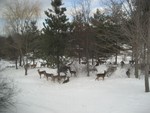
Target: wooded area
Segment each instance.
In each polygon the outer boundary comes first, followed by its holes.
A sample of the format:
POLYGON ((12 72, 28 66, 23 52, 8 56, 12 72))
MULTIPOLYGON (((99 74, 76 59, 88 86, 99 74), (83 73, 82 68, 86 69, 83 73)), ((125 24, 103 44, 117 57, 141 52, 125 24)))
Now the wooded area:
POLYGON ((18 0, 11 3, 13 4, 8 4, 4 13, 4 17, 6 21, 6 25, 8 37, 2 36, 0 38, 0 57, 4 59, 13 60, 16 62, 16 70, 18 61, 20 65, 25 67, 25 76, 27 74, 29 59, 33 61, 33 64, 35 64, 35 59, 41 59, 46 60, 47 65, 54 68, 57 68, 58 72, 58 75, 60 75, 60 67, 67 64, 69 62, 68 59, 72 59, 77 58, 79 61, 79 63, 85 63, 87 66, 87 76, 90 76, 89 71, 89 59, 92 59, 94 65, 94 59, 99 63, 99 59, 106 59, 112 55, 116 56, 116 60, 113 64, 117 64, 117 55, 122 51, 126 51, 123 47, 124 44, 128 45, 129 49, 132 50, 132 58, 135 62, 135 78, 139 78, 138 69, 145 71, 145 92, 149 92, 149 80, 148 82, 150 63, 150 22, 150 0, 107 0, 109 1, 106 8, 102 12, 99 8, 94 14, 90 15, 91 10, 90 9, 91 0, 83 0, 75 6, 72 15, 72 19, 70 22, 65 13, 67 9, 66 7, 63 7, 63 0, 52 0, 51 4, 52 8, 45 11, 46 18, 43 24, 43 29, 39 30, 37 26, 37 20, 40 14, 40 4, 37 2, 30 4, 30 2, 25 0, 22 3, 18 0), (84 62, 81 62, 81 58, 85 60, 84 62))

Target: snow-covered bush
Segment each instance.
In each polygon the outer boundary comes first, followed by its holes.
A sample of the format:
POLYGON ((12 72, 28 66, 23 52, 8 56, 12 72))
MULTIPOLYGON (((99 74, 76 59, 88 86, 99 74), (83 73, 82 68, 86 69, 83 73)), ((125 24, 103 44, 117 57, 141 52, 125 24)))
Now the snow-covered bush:
POLYGON ((10 79, 3 77, 1 74, 0 77, 0 113, 2 112, 2 113, 11 106, 15 104, 14 103, 13 97, 15 96, 16 92, 13 81, 9 80, 10 79))

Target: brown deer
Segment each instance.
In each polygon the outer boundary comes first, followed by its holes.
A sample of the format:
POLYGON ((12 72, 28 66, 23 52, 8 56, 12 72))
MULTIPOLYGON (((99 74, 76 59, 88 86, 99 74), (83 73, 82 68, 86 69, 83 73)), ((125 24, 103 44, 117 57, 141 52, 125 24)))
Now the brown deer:
POLYGON ((128 77, 129 79, 130 77, 130 70, 129 68, 126 72, 126 74, 128 77))
POLYGON ((45 71, 40 71, 39 69, 37 70, 40 76, 40 79, 42 74, 45 75, 44 73, 47 71, 43 70, 45 71))
POLYGON ((37 65, 37 63, 34 64, 33 65, 32 63, 31 68, 35 68, 37 65))
POLYGON ((47 73, 45 70, 44 74, 47 79, 48 82, 48 77, 51 77, 52 79, 53 74, 51 73, 47 73))
POLYGON ((69 66, 69 71, 72 77, 72 75, 73 73, 75 77, 76 75, 76 71, 72 71, 70 67, 69 66))
POLYGON ((56 76, 52 75, 51 77, 53 82, 55 82, 57 80, 60 84, 61 80, 65 80, 66 79, 66 75, 60 75, 62 76, 54 75, 56 76))
POLYGON ((67 79, 63 81, 63 84, 69 82, 69 78, 71 77, 67 77, 67 79))
POLYGON ((51 77, 53 82, 57 81, 55 80, 59 81, 59 79, 60 79, 58 75, 54 75, 52 76, 51 77))
POLYGON ((43 62, 39 65, 42 67, 45 67, 46 65, 47 64, 43 62))
POLYGON ((95 80, 99 80, 100 77, 102 77, 104 81, 104 77, 105 77, 107 72, 105 70, 104 73, 99 73, 95 76, 97 76, 95 80))

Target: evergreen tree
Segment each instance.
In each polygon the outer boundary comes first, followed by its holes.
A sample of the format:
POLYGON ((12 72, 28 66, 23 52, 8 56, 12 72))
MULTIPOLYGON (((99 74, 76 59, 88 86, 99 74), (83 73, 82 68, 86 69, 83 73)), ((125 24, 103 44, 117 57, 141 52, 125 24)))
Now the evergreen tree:
POLYGON ((67 33, 69 25, 68 19, 67 18, 65 14, 66 8, 61 6, 63 5, 62 0, 52 0, 51 5, 52 5, 52 9, 48 9, 48 11, 45 11, 45 13, 48 18, 46 20, 45 18, 45 23, 43 23, 44 27, 43 29, 44 33, 43 37, 44 41, 44 51, 45 55, 51 59, 52 59, 53 63, 57 65, 58 73, 58 75, 60 75, 59 71, 60 65, 61 61, 60 63, 61 56, 65 55, 64 54, 67 42, 67 33))
POLYGON ((96 45, 98 56, 105 57, 111 55, 116 54, 122 49, 119 44, 124 42, 124 40, 121 34, 121 30, 119 29, 121 29, 120 24, 118 24, 113 20, 115 20, 112 15, 110 15, 103 13, 99 10, 97 9, 96 13, 94 15, 91 19, 91 22, 94 27, 95 28, 97 32, 96 41, 97 42, 96 45))

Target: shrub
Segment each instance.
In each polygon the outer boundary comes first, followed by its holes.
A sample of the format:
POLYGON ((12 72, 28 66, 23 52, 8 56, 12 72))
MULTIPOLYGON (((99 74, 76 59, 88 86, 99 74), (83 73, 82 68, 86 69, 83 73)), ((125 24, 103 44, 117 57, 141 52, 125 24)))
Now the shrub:
POLYGON ((9 108, 9 107, 14 105, 14 101, 13 97, 14 97, 16 93, 13 81, 9 80, 10 79, 4 78, 1 74, 0 77, 0 112, 3 112, 9 108))

